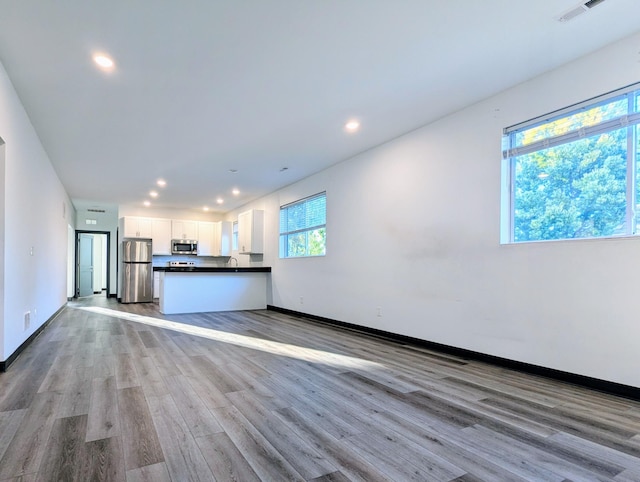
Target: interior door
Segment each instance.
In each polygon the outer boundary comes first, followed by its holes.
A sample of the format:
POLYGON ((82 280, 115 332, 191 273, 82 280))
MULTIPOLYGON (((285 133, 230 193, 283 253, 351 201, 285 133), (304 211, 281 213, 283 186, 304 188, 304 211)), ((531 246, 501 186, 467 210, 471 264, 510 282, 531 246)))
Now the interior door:
POLYGON ((79 297, 92 295, 94 291, 93 288, 93 235, 89 234, 80 234, 78 241, 78 290, 77 294, 79 297))

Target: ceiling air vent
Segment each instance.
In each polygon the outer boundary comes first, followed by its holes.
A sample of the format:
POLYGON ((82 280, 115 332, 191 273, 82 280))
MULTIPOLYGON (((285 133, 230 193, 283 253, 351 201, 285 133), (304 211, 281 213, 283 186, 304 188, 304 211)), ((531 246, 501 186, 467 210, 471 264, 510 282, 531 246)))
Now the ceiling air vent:
POLYGON ((605 0, 590 0, 584 3, 585 8, 586 7, 589 9, 593 8, 604 1, 605 0))
POLYGON ((584 1, 567 11, 560 15, 557 19, 560 22, 565 22, 569 21, 582 14, 592 9, 601 3, 602 3, 606 0, 587 0, 589 1, 584 1))
POLYGON ((102 213, 103 213, 107 212, 103 209, 100 209, 90 208, 86 210, 89 212, 102 213))

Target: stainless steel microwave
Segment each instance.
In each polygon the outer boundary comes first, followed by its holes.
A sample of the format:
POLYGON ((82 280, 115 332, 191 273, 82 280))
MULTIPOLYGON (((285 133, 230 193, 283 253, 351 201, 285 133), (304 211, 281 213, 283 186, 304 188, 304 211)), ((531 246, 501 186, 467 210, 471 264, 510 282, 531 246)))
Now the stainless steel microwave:
POLYGON ((197 240, 173 239, 171 243, 171 248, 172 254, 178 254, 197 255, 197 240))

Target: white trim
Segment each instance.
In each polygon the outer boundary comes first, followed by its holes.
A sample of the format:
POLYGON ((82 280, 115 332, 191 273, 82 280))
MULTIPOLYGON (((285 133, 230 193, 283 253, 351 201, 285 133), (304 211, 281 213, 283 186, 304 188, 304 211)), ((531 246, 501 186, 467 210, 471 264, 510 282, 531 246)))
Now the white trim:
POLYGON ((565 116, 570 113, 574 113, 579 110, 586 110, 595 107, 599 104, 607 103, 612 99, 619 96, 620 97, 640 89, 640 82, 638 82, 586 100, 536 117, 505 128, 503 131, 505 135, 515 132, 525 130, 534 126, 550 122, 561 117, 565 116))

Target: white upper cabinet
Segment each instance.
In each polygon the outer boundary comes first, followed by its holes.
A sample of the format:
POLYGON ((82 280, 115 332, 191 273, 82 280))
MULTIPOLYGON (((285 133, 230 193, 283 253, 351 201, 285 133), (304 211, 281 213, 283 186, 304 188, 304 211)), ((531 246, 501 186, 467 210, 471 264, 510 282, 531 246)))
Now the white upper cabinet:
POLYGON ((172 220, 172 239, 179 239, 198 240, 198 224, 196 221, 172 220))
POLYGON ((225 221, 221 222, 198 222, 198 256, 231 256, 231 235, 232 223, 225 221))
POLYGON ((240 254, 262 254, 264 250, 263 248, 264 240, 264 210, 249 210, 238 215, 238 250, 240 254))
POLYGON ((171 255, 171 219, 165 219, 155 218, 133 217, 128 216, 120 219, 119 225, 122 234, 122 238, 148 238, 152 239, 153 245, 152 244, 153 255, 171 255))
POLYGON ((216 227, 216 223, 212 222, 199 222, 198 225, 198 247, 197 252, 198 256, 214 256, 214 244, 216 227))
POLYGON ((154 255, 171 255, 171 249, 172 229, 171 220, 169 219, 152 218, 152 238, 153 242, 152 249, 154 255))
MULTIPOLYGON (((232 223, 227 221, 207 222, 126 216, 120 219, 119 226, 122 238, 151 238, 153 242, 153 255, 171 255, 171 239, 186 239, 198 241, 198 256, 217 256, 222 257, 231 256, 232 244, 232 223)), ((246 221, 250 233, 260 233, 248 235, 244 245, 239 243, 239 247, 245 246, 246 249, 251 249, 255 251, 240 251, 255 253, 262 252, 262 211, 249 211, 250 215, 246 221), (256 218, 259 218, 259 225, 254 226, 256 218)))
POLYGON ((122 238, 152 238, 152 223, 150 218, 134 217, 125 217, 121 219, 121 226, 123 234, 122 238))
POLYGON ((228 221, 219 221, 220 229, 220 234, 219 238, 220 242, 220 256, 231 256, 232 246, 232 222, 228 221))

